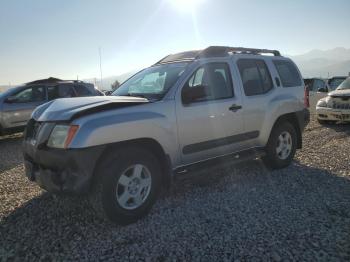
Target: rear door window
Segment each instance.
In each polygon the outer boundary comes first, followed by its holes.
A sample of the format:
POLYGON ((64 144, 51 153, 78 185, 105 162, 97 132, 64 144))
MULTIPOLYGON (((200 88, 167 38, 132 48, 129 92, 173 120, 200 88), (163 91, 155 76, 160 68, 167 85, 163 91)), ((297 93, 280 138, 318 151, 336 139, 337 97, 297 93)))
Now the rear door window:
POLYGON ((47 87, 48 95, 48 99, 49 101, 59 98, 58 90, 58 86, 49 86, 47 87))
POLYGON ((301 86, 302 81, 301 80, 300 76, 297 69, 294 64, 289 61, 285 60, 274 60, 273 62, 276 68, 282 83, 283 87, 290 87, 301 86))
POLYGON ((75 87, 74 87, 77 94, 77 96, 81 97, 86 96, 91 96, 93 95, 89 90, 88 88, 82 85, 75 85, 75 87))
POLYGON ((60 84, 58 87, 58 94, 59 98, 64 98, 75 97, 76 95, 72 84, 60 84))
POLYGON ((243 85, 244 91, 246 96, 251 96, 258 95, 266 93, 273 88, 273 84, 271 78, 271 76, 265 63, 263 60, 253 59, 240 59, 237 63, 240 73, 243 85))

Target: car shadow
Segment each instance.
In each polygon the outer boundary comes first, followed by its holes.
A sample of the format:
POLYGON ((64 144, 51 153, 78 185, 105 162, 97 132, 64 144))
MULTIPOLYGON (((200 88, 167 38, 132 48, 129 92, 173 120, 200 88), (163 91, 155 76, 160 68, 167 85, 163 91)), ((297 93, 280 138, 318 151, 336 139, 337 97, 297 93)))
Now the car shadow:
MULTIPOLYGON (((0 220, 0 256, 37 259, 42 258, 61 260, 67 258, 88 260, 91 252, 98 256, 125 252, 130 253, 136 247, 149 246, 147 235, 157 235, 151 238, 159 256, 169 254, 168 246, 176 245, 184 239, 198 238, 199 245, 204 245, 200 240, 203 235, 209 235, 213 238, 221 237, 223 229, 230 238, 233 244, 254 240, 254 234, 263 234, 265 242, 285 241, 283 235, 274 235, 269 232, 280 232, 281 228, 291 236, 307 233, 306 239, 320 245, 323 238, 330 242, 328 249, 336 249, 340 245, 339 238, 347 237, 350 214, 350 181, 331 172, 294 162, 290 167, 275 171, 266 170, 260 161, 255 160, 241 163, 235 166, 213 169, 209 171, 192 173, 177 178, 174 182, 172 188, 163 194, 148 216, 134 224, 121 227, 97 218, 83 197, 59 197, 45 193, 28 201, 0 220), (251 234, 246 235, 240 228, 244 227, 251 228, 251 234), (337 234, 331 235, 329 230, 336 226, 337 234), (166 241, 162 235, 162 230, 168 234, 166 241), (189 227, 191 221, 198 221, 189 227), (176 237, 181 229, 181 237, 176 237)), ((250 254, 253 250, 243 250, 243 254, 250 254)), ((188 246, 187 252, 191 252, 192 247, 188 246)))
POLYGON ((344 133, 348 135, 350 135, 350 122, 340 122, 342 123, 330 124, 325 124, 321 125, 324 126, 328 128, 330 128, 337 132, 344 133))
POLYGON ((22 133, 18 133, 16 134, 4 136, 0 136, 0 154, 1 158, 0 165, 0 172, 10 169, 23 163, 23 160, 21 148, 23 139, 23 135, 22 133))

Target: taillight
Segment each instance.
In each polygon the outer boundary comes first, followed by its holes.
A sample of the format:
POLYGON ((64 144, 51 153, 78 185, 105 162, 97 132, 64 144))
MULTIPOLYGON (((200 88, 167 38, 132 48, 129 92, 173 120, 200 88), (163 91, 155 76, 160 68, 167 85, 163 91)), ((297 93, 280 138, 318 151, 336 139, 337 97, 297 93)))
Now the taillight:
POLYGON ((310 107, 309 98, 309 89, 310 88, 306 87, 304 89, 304 104, 305 108, 309 108, 310 107))

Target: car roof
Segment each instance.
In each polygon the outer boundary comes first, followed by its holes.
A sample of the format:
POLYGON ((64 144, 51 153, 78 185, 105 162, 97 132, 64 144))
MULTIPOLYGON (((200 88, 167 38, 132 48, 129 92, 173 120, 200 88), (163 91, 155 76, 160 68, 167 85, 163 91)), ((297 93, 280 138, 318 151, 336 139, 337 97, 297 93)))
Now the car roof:
POLYGON ((77 83, 86 84, 85 82, 78 80, 64 80, 52 77, 48 77, 50 78, 36 80, 34 81, 29 82, 23 85, 26 86, 43 84, 50 84, 67 83, 72 83, 70 84, 77 83))
POLYGON ((253 55, 272 54, 273 56, 277 56, 281 57, 281 53, 277 50, 261 49, 249 48, 239 47, 217 46, 209 46, 208 48, 201 50, 196 50, 181 52, 182 53, 171 54, 163 58, 153 65, 168 64, 168 63, 183 62, 191 62, 203 58, 227 57, 228 56, 238 54, 248 54, 253 55))

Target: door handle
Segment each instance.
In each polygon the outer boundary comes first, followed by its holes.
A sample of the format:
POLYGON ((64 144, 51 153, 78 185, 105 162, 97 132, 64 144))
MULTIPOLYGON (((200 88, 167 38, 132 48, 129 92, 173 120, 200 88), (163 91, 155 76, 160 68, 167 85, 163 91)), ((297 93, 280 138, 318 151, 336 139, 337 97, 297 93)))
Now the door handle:
POLYGON ((235 112, 243 107, 240 105, 239 105, 234 104, 230 106, 229 109, 231 111, 235 112))

